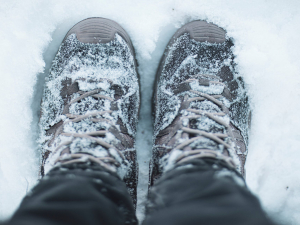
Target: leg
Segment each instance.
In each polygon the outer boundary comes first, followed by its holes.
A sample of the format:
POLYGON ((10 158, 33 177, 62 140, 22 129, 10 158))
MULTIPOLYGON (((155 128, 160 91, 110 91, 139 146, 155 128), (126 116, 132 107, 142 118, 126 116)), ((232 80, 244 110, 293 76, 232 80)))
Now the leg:
POLYGON ((104 18, 89 18, 78 23, 67 33, 53 61, 51 69, 46 81, 41 107, 40 126, 40 137, 42 161, 40 173, 42 177, 47 174, 34 189, 31 195, 25 198, 21 206, 12 219, 11 223, 26 224, 36 223, 41 224, 136 224, 133 205, 136 201, 137 169, 135 145, 135 136, 140 102, 139 97, 139 81, 133 47, 128 35, 122 27, 115 22, 104 18), (129 193, 126 192, 125 184, 129 193))
POLYGON ((109 224, 113 225, 124 224, 137 224, 137 220, 135 216, 135 212, 130 195, 128 193, 125 183, 114 173, 103 169, 97 165, 92 166, 85 164, 70 164, 59 168, 54 168, 49 172, 23 201, 18 209, 8 224, 32 225, 36 224, 53 225, 96 224, 109 224))
POLYGON ((147 216, 143 224, 146 225, 180 225, 201 224, 218 225, 247 225, 245 224, 265 225, 272 224, 266 216, 262 209, 258 200, 247 188, 242 177, 236 172, 218 161, 198 159, 192 162, 187 166, 181 166, 167 172, 155 183, 149 195, 149 206, 147 210, 147 216))
POLYGON ((150 165, 150 184, 152 188, 149 197, 148 215, 145 221, 144 225, 159 224, 185 225, 190 224, 270 224, 263 211, 257 199, 248 191, 242 178, 245 174, 244 167, 247 154, 248 126, 248 120, 250 112, 247 97, 242 78, 235 69, 234 55, 232 51, 233 41, 227 38, 224 30, 213 24, 202 21, 194 21, 185 25, 176 32, 171 39, 163 55, 156 77, 156 83, 154 93, 155 122, 154 127, 154 142, 152 161, 150 165))

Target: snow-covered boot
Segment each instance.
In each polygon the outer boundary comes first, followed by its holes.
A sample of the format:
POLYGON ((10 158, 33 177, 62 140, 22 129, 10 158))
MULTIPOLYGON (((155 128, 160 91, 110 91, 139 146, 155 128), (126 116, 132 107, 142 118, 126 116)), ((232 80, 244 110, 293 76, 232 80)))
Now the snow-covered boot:
POLYGON ((233 44, 232 40, 228 39, 224 30, 213 24, 202 21, 193 21, 180 28, 171 39, 163 55, 157 72, 153 98, 155 122, 154 127, 154 143, 152 161, 150 165, 150 186, 165 171, 198 158, 223 161, 228 167, 237 169, 244 176, 244 166, 247 154, 248 122, 250 114, 247 97, 242 80, 235 69, 234 56, 231 50, 233 44))
POLYGON ((54 59, 49 75, 46 80, 44 93, 41 106, 40 128, 41 132, 40 139, 42 155, 41 164, 41 177, 54 167, 73 163, 98 164, 110 171, 115 171, 126 183, 135 203, 136 197, 137 175, 138 177, 135 144, 135 139, 140 101, 139 86, 139 81, 133 47, 129 37, 122 27, 115 22, 104 18, 89 18, 78 23, 67 33, 54 59))

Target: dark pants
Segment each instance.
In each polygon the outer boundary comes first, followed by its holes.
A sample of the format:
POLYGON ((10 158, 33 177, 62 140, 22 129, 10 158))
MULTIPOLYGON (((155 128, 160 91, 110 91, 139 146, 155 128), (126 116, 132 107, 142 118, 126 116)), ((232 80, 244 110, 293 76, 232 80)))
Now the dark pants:
MULTIPOLYGON (((246 224, 261 225, 272 224, 262 210, 259 201, 247 189, 242 178, 233 171, 224 167, 221 162, 197 160, 191 164, 179 167, 166 173, 157 181, 149 195, 146 218, 143 225, 187 225, 191 224, 208 225, 220 224, 225 225, 246 224)), ((97 166, 89 166, 81 164, 75 164, 60 168, 55 168, 43 179, 39 183, 23 201, 11 220, 6 224, 13 225, 35 225, 40 224, 45 225, 82 224, 86 225, 93 224, 104 225, 137 224, 133 205, 124 183, 115 175, 97 166)))

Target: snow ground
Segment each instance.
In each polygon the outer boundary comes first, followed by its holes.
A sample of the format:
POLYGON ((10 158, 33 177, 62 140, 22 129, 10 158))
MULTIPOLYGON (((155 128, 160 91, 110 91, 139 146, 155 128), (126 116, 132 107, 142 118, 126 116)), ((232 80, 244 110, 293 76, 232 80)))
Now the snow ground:
POLYGON ((300 113, 300 2, 296 0, 275 1, 265 0, 254 0, 250 1, 234 0, 227 1, 217 0, 174 0, 130 1, 112 0, 108 1, 86 0, 50 0, 46 1, 34 0, 0 0, 0 78, 1 84, 0 97, 0 220, 8 218, 18 206, 25 193, 36 183, 38 172, 38 151, 36 142, 38 114, 44 78, 48 71, 51 62, 66 32, 76 23, 85 18, 97 16, 113 19, 122 25, 131 37, 136 50, 142 87, 142 105, 137 140, 138 154, 140 166, 139 205, 138 217, 143 218, 143 205, 147 189, 148 175, 148 164, 151 148, 152 125, 150 108, 153 82, 157 66, 165 46, 177 28, 192 20, 201 19, 213 22, 226 29, 229 36, 234 37, 236 59, 250 95, 253 113, 249 147, 249 153, 246 166, 248 186, 261 200, 264 207, 271 217, 282 224, 300 224, 300 215, 298 211, 300 207, 300 162, 300 113))

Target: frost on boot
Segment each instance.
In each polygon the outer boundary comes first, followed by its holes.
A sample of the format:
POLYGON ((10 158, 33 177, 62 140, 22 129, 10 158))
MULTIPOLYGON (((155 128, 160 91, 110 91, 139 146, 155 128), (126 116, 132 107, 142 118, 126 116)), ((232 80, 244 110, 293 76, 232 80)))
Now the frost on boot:
POLYGON ((234 57, 232 50, 233 45, 232 40, 226 38, 225 31, 215 25, 202 21, 194 21, 180 28, 171 39, 162 58, 156 77, 156 84, 153 97, 155 122, 154 127, 154 143, 152 159, 150 166, 150 186, 165 171, 197 158, 211 158, 224 161, 229 167, 233 167, 243 175, 245 175, 244 166, 247 154, 248 128, 248 119, 250 114, 247 97, 242 80, 235 68, 234 57))
POLYGON ((41 166, 41 177, 54 167, 70 163, 96 163, 108 170, 116 172, 125 181, 129 191, 133 198, 134 204, 136 203, 137 169, 137 163, 135 145, 135 138, 140 100, 139 91, 139 82, 132 45, 127 34, 119 25, 112 21, 100 18, 91 18, 76 24, 69 32, 58 50, 47 78, 41 107, 40 128, 40 139, 42 159, 41 166), (106 36, 101 34, 102 31, 111 33, 111 40, 101 38, 106 36), (93 34, 97 39, 98 43, 94 43, 93 34))

